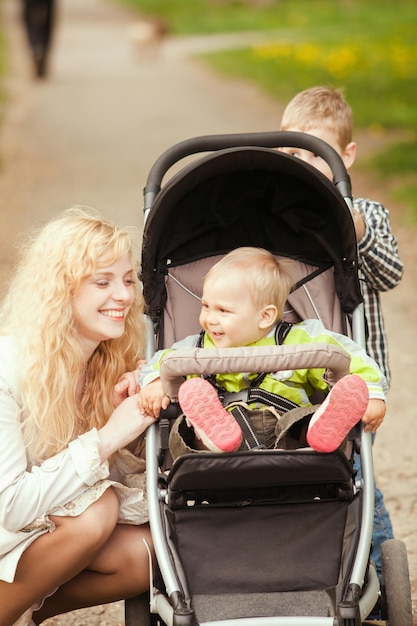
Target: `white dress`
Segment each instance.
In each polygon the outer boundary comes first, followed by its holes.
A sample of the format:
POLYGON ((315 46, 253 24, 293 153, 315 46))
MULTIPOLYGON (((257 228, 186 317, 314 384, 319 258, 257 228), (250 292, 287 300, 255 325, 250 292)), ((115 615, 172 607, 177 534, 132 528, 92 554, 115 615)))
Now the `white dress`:
POLYGON ((119 498, 120 506, 119 522, 139 525, 146 522, 148 518, 144 479, 145 461, 125 449, 117 452, 110 471, 108 462, 100 463, 99 450, 99 436, 95 428, 72 441, 66 449, 43 462, 38 466, 29 466, 21 432, 22 407, 17 390, 17 378, 18 358, 11 337, 0 337, 0 579, 9 582, 13 582, 17 564, 21 555, 28 546, 41 535, 55 529, 48 515, 77 516, 99 498, 109 486, 113 486, 119 498))

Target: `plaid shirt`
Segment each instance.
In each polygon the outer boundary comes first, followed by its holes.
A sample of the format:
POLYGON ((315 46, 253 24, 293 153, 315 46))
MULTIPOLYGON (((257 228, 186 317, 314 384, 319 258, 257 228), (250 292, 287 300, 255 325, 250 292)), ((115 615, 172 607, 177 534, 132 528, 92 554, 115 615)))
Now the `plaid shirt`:
POLYGON ((390 375, 387 340, 384 324, 379 292, 389 290, 397 286, 402 278, 403 270, 403 264, 398 254, 398 243, 391 231, 389 212, 382 204, 363 198, 354 198, 353 207, 359 211, 365 222, 365 235, 358 243, 359 256, 361 264, 360 275, 367 329, 366 347, 369 355, 375 360, 382 370, 390 385, 390 375))

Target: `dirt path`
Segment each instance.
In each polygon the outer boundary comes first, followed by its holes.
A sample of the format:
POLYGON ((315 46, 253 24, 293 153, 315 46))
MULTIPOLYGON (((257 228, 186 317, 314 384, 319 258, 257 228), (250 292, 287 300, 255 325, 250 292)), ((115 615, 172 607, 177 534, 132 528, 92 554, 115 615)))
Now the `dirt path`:
MULTIPOLYGON (((2 168, 0 172, 0 291, 7 279, 20 233, 74 204, 94 206, 119 223, 141 225, 142 190, 151 164, 166 148, 188 137, 209 134, 276 130, 282 107, 243 82, 220 79, 194 62, 186 54, 197 41, 169 41, 155 61, 141 61, 133 54, 126 30, 135 18, 132 13, 102 0, 61 0, 59 22, 50 78, 42 83, 32 80, 25 44, 16 13, 19 4, 14 0, 4 0, 2 9, 12 48, 12 69, 8 81, 10 97, 5 113, 1 142, 2 168)), ((417 515, 416 412, 414 397, 417 340, 414 331, 417 309, 417 280, 412 276, 417 260, 416 234, 403 223, 400 211, 389 202, 386 191, 353 172, 355 195, 367 194, 389 205, 407 271, 404 280, 395 291, 384 295, 383 302, 391 344, 391 362, 394 378, 389 400, 389 412, 375 444, 375 462, 377 479, 383 490, 393 521, 396 536, 404 540, 408 550, 414 606, 417 613, 417 555, 416 522, 417 515)), ((114 626, 123 624, 123 603, 76 612, 49 620, 47 626, 114 626)))

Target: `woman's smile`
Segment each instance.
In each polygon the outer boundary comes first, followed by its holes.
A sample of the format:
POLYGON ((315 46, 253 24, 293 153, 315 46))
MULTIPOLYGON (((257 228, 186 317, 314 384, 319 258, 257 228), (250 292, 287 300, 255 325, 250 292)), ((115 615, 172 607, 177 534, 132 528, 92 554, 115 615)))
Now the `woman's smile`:
POLYGON ((99 311, 101 314, 117 322, 124 321, 125 319, 125 312, 124 314, 125 309, 121 309, 104 309, 99 311))

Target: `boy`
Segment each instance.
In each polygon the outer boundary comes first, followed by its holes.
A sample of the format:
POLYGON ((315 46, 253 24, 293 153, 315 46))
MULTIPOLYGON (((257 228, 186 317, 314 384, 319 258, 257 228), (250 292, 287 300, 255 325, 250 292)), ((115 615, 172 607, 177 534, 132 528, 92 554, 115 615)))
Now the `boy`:
MULTIPOLYGON (((291 345, 325 343, 341 346, 351 357, 350 374, 339 381, 313 416, 308 427, 306 444, 321 452, 330 452, 339 447, 353 426, 362 419, 367 430, 375 431, 382 422, 385 412, 385 379, 372 359, 354 342, 346 336, 327 331, 318 320, 308 320, 291 326, 281 323, 284 306, 293 283, 289 262, 278 261, 270 252, 259 248, 244 247, 233 250, 211 268, 204 279, 200 322, 205 334, 190 336, 174 345, 173 350, 200 346, 206 348, 223 348, 264 345, 291 345)), ((315 391, 328 392, 329 388, 324 378, 325 368, 298 370, 267 373, 260 381, 257 373, 245 373, 216 375, 214 384, 230 394, 256 388, 256 399, 248 398, 246 404, 239 400, 225 409, 218 400, 217 391, 209 382, 200 378, 189 378, 179 389, 179 401, 187 420, 193 428, 188 433, 182 416, 171 431, 170 446, 173 456, 200 449, 219 451, 234 451, 241 445, 242 435, 240 427, 230 413, 236 406, 243 407, 249 417, 254 417, 255 430, 261 445, 270 448, 276 447, 281 414, 301 406, 306 416, 312 405, 312 397, 315 391)), ((143 413, 157 417, 161 408, 167 408, 170 400, 165 394, 159 376, 160 363, 168 351, 159 351, 140 372, 139 408, 143 413)))
MULTIPOLYGON (((368 354, 376 361, 383 372, 389 385, 390 381, 387 341, 380 301, 379 292, 392 289, 399 284, 403 273, 403 263, 399 257, 397 239, 392 235, 388 210, 380 203, 364 198, 353 198, 353 218, 358 244, 358 251, 361 263, 361 284, 364 301, 364 309, 368 333, 366 346, 368 354)), ((281 123, 281 130, 308 133, 328 143, 341 157, 348 171, 353 164, 356 156, 356 144, 352 141, 353 123, 352 111, 340 90, 318 86, 300 92, 289 102, 284 111, 281 123)), ((324 160, 308 151, 295 148, 283 148, 282 150, 299 158, 313 166, 332 180, 332 174, 329 167, 324 160)))
MULTIPOLYGON (((364 300, 364 310, 367 327, 366 347, 368 352, 378 364, 390 385, 390 375, 387 340, 380 300, 380 292, 392 289, 399 284, 403 273, 403 263, 399 257, 397 239, 392 235, 388 210, 380 203, 364 198, 353 198, 353 220, 357 238, 362 292, 364 300)), ((353 125, 353 117, 351 108, 343 97, 342 91, 330 87, 316 86, 297 93, 284 110, 280 130, 305 132, 325 141, 335 149, 341 157, 348 171, 353 164, 356 156, 356 144, 352 141, 353 125)), ((382 577, 380 545, 383 541, 393 538, 392 524, 384 503, 382 493, 375 484, 375 509, 374 514, 373 557, 379 577, 382 577)), ((328 166, 321 158, 305 150, 289 148, 283 150, 300 158, 316 168, 332 180, 332 175, 328 166)), ((355 463, 359 479, 362 475, 358 458, 355 463)))

